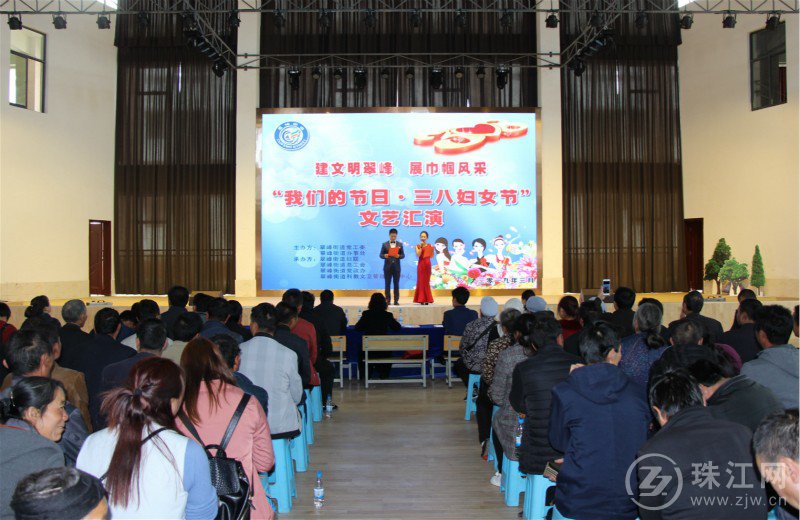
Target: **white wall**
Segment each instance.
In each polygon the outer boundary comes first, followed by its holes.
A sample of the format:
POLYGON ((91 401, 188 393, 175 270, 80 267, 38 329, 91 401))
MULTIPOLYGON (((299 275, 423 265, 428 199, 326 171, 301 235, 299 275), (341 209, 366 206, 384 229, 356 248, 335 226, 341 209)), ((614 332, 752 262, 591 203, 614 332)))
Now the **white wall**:
POLYGON ((800 124, 798 68, 800 61, 798 50, 798 15, 784 17, 786 26, 788 77, 787 81, 788 103, 755 111, 750 108, 749 33, 764 28, 765 15, 739 16, 735 29, 722 29, 720 15, 696 16, 692 30, 682 31, 683 43, 679 48, 679 62, 685 218, 704 218, 704 259, 709 258, 718 239, 724 236, 738 261, 751 264, 754 246, 759 243, 764 261, 767 281, 766 294, 770 296, 798 297, 798 253, 800 230, 798 223, 800 164, 800 124))
POLYGON ((47 294, 52 298, 88 296, 88 232, 90 219, 113 220, 113 196, 116 72, 116 49, 113 44, 113 30, 98 30, 92 16, 68 16, 67 30, 54 30, 49 16, 23 16, 24 25, 46 33, 45 114, 8 105, 9 29, 4 18, 0 27, 0 175, 0 299, 23 300, 37 294, 47 294))

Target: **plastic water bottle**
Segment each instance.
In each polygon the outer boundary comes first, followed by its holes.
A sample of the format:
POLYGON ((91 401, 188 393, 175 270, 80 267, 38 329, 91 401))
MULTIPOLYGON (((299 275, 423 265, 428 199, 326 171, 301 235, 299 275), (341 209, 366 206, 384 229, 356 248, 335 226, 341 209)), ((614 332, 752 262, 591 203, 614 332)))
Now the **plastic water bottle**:
POLYGON ((316 509, 321 509, 325 500, 325 496, 323 484, 322 479, 322 471, 318 471, 314 489, 314 505, 316 509))
POLYGON ((518 423, 515 429, 515 446, 517 458, 519 458, 521 445, 522 441, 524 420, 522 417, 518 417, 518 423))
POLYGON ((331 418, 333 410, 333 405, 330 396, 328 396, 328 398, 326 402, 324 410, 324 414, 326 418, 331 418))

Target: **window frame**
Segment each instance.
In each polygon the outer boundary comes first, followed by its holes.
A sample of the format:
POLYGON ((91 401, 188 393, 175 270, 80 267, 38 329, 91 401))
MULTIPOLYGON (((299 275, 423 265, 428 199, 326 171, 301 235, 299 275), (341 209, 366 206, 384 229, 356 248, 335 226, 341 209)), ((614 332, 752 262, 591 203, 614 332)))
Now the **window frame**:
MULTIPOLYGON (((779 28, 783 31, 784 39, 783 53, 768 53, 756 58, 754 54, 754 41, 758 34, 768 31, 773 31, 770 29, 764 28, 753 31, 748 34, 749 66, 750 99, 751 111, 756 111, 786 104, 788 101, 788 92, 782 92, 778 91, 779 97, 784 99, 778 102, 757 107, 755 105, 756 96, 755 87, 754 68, 756 64, 760 62, 769 64, 772 59, 776 59, 782 54, 786 56, 787 52, 786 45, 786 22, 782 20, 779 24, 779 28)), ((779 82, 779 77, 772 78, 774 81, 779 82)), ((786 66, 788 69, 788 61, 786 61, 786 66)))
MULTIPOLYGON (((21 108, 35 112, 42 113, 46 113, 46 90, 47 80, 46 82, 47 70, 46 64, 47 58, 47 34, 43 32, 23 25, 23 29, 36 33, 42 36, 43 40, 42 45, 42 58, 40 59, 30 55, 18 51, 12 50, 9 45, 9 51, 10 55, 14 55, 26 59, 41 63, 42 67, 42 75, 41 108, 41 112, 29 107, 30 103, 26 96, 26 105, 22 105, 17 103, 8 102, 10 106, 21 108)), ((26 89, 27 87, 27 77, 26 79, 26 89)))

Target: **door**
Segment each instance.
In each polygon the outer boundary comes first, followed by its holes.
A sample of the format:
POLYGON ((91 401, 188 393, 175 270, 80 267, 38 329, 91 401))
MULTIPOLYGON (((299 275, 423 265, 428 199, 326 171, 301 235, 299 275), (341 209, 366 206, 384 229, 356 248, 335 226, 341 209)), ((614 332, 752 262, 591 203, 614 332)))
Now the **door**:
POLYGON ((90 293, 98 295, 111 295, 111 222, 107 221, 90 220, 89 225, 89 271, 90 293))
POLYGON ((703 218, 684 219, 686 257, 687 279, 689 286, 689 290, 698 290, 702 291, 703 287, 704 266, 703 247, 703 218))

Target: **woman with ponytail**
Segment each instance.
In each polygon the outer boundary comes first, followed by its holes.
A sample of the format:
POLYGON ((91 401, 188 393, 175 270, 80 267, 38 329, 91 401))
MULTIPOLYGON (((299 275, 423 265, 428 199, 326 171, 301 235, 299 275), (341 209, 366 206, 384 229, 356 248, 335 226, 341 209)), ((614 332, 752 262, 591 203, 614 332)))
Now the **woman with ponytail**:
POLYGON ((61 324, 59 320, 50 315, 51 309, 49 298, 45 295, 39 295, 32 299, 29 306, 25 309, 24 314, 26 319, 22 324, 20 328, 24 328, 28 319, 38 317, 44 317, 47 321, 51 321, 56 328, 60 330, 61 324))
POLYGON ((621 359, 618 367, 632 380, 646 390, 651 366, 659 359, 668 346, 661 335, 662 312, 656 305, 649 303, 643 303, 638 306, 633 319, 635 334, 622 339, 621 359))
POLYGON ((176 432, 175 417, 183 401, 184 383, 181 369, 170 360, 154 357, 142 360, 134 366, 124 385, 107 393, 101 408, 107 417, 108 427, 93 434, 85 442, 78 457, 77 467, 101 479, 109 493, 109 504, 113 518, 161 518, 214 519, 218 508, 217 494, 211 483, 207 457, 200 445, 176 432))
POLYGON ((65 411, 66 395, 63 385, 59 382, 45 377, 26 377, 20 379, 0 401, 0 475, 0 518, 13 518, 14 514, 9 505, 14 490, 18 482, 31 473, 54 467, 64 466, 65 462, 62 450, 55 444, 62 436, 68 416, 65 411))

